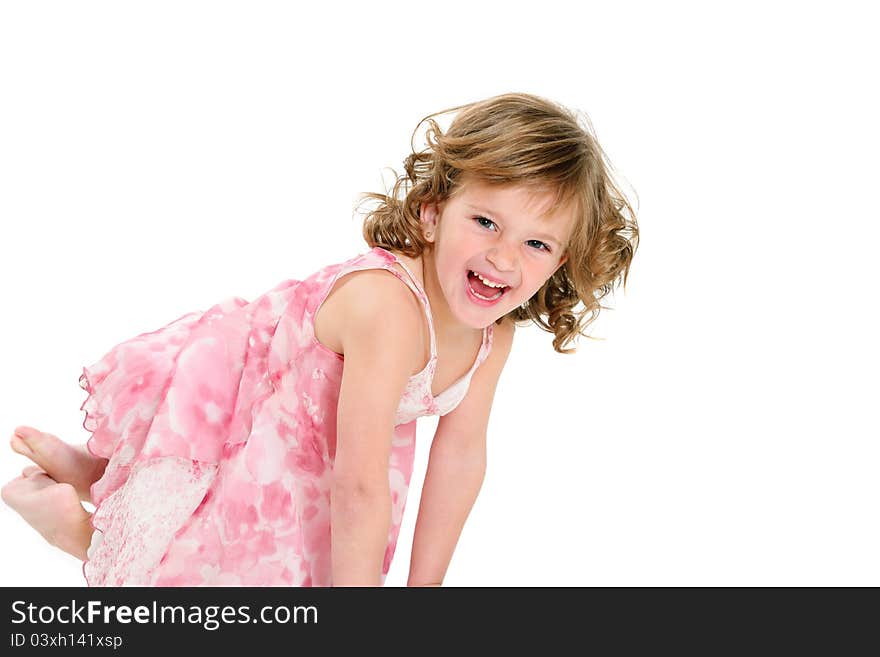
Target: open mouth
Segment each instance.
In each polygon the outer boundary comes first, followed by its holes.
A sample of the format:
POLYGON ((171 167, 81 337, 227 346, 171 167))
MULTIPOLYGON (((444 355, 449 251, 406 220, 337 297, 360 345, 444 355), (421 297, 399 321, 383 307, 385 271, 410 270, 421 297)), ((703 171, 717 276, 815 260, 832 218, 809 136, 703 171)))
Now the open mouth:
POLYGON ((509 290, 509 286, 501 286, 482 279, 475 271, 469 271, 467 276, 468 280, 468 287, 475 297, 486 302, 493 302, 499 299, 509 290))

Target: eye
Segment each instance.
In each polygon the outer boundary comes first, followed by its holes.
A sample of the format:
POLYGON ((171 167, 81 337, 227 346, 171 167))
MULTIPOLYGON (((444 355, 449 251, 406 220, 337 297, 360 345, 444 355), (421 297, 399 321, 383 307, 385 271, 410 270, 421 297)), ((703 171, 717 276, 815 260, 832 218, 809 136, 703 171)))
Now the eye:
MULTIPOLYGON (((486 228, 497 227, 493 221, 481 216, 477 216, 473 218, 479 225, 486 228)), ((527 240, 527 243, 533 243, 537 245, 533 247, 537 250, 542 250, 548 253, 552 252, 551 248, 546 244, 538 240, 527 240)))
POLYGON ((539 245, 540 246, 534 247, 540 250, 546 250, 547 252, 551 252, 551 250, 549 246, 542 242, 538 240, 528 240, 527 243, 535 243, 539 245))
POLYGON ((495 226, 494 222, 482 216, 478 216, 473 219, 482 226, 488 228, 490 224, 491 226, 495 226))

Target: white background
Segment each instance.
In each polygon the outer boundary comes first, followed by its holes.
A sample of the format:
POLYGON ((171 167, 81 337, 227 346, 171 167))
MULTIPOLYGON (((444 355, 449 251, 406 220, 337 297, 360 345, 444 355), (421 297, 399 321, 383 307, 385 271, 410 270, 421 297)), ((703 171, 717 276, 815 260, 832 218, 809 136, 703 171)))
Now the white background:
MULTIPOLYGON (((359 191, 382 191, 383 167, 401 168, 417 121, 432 112, 512 90, 539 94, 586 113, 637 211, 642 240, 625 290, 605 298, 605 310, 573 356, 559 355, 536 326, 520 331, 497 393, 490 426, 488 474, 449 569, 444 585, 725 586, 880 585, 878 512, 877 333, 877 172, 876 30, 859 3, 564 3, 482 2, 401 3, 131 2, 6 2, 0 5, 0 313, 0 434, 29 423, 74 442, 85 442, 79 373, 121 341, 233 295, 247 298, 365 250, 353 204, 359 191)), ((1 506, 1 585, 82 585, 80 562, 50 547, 9 508, 1 506)), ((435 421, 421 420, 416 470, 389 585, 405 585, 421 482, 435 421)), ((2 481, 16 477, 27 460, 5 449, 0 460, 2 481)))

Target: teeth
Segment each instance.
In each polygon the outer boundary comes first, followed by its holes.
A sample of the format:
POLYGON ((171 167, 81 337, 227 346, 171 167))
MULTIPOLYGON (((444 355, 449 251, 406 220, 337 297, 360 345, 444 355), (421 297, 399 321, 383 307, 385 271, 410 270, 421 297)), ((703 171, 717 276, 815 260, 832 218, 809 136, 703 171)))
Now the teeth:
POLYGON ((497 294, 490 298, 491 297, 485 297, 476 292, 471 289, 474 295, 481 299, 489 301, 492 301, 498 299, 503 293, 503 291, 499 291, 497 294))
POLYGON ((484 284, 490 287, 499 288, 503 288, 507 286, 503 284, 497 284, 489 281, 483 278, 479 273, 474 271, 474 275, 480 279, 484 284))

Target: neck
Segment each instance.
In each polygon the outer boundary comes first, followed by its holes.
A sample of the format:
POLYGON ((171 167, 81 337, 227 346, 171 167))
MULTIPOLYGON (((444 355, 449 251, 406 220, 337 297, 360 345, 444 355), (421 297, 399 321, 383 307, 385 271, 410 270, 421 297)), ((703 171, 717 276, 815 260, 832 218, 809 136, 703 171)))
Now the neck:
POLYGON ((433 256, 433 249, 429 247, 423 251, 421 259, 422 265, 422 275, 423 287, 430 303, 436 334, 454 339, 472 335, 475 330, 457 320, 452 313, 445 299, 437 277, 435 262, 433 256))

